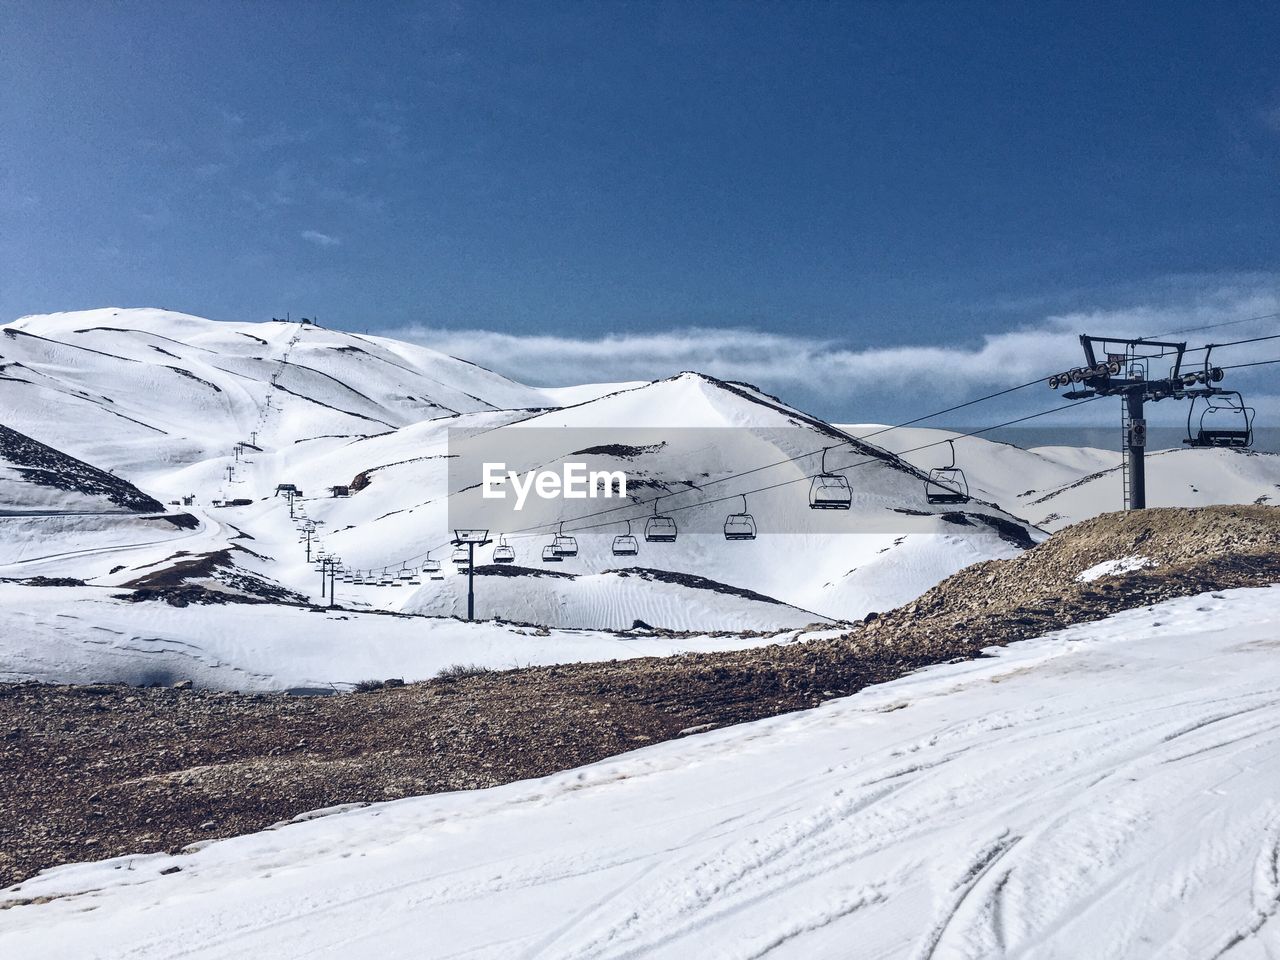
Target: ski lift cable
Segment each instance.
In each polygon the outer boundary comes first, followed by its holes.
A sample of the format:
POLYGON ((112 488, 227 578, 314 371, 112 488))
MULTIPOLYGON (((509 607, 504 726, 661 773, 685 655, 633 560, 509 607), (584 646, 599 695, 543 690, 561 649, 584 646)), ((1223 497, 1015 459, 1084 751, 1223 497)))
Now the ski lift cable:
MULTIPOLYGON (((1280 334, 1275 334, 1218 343, 1209 343, 1202 346, 1186 348, 1183 352, 1183 356, 1203 352, 1208 350, 1224 348, 1280 339, 1280 334)), ((1159 353, 1150 355, 1146 354, 1136 355, 1129 359, 1136 360, 1144 360, 1159 359, 1175 354, 1176 350, 1164 349, 1159 353)))
POLYGON ((1280 358, 1232 365, 1222 367, 1223 370, 1239 369, 1267 365, 1276 363, 1280 363, 1280 358))
MULTIPOLYGON (((1070 409, 1092 401, 1098 398, 1089 398, 1064 406, 1056 407, 1031 415, 955 436, 949 440, 961 439, 978 435, 1058 411, 1070 409)), ((711 481, 717 483, 750 475, 770 467, 792 462, 815 454, 820 451, 809 454, 731 475, 711 481)), ((723 497, 702 501, 684 506, 669 508, 668 512, 676 512, 700 506, 711 505, 733 499, 743 494, 736 493, 723 497)), ((1248 368, 1280 363, 1280 358, 1223 366, 1224 370, 1248 368)), ((809 479, 805 476, 743 492, 748 495, 763 492, 809 479)), ((1023 385, 1005 390, 987 397, 974 400, 950 409, 957 409, 1011 392, 1033 383, 1043 383, 1043 377, 1023 385)), ((538 526, 512 531, 507 536, 518 537, 537 536, 532 531, 541 530, 554 524, 543 524, 538 526)), ((623 509, 633 508, 645 505, 650 501, 640 501, 624 506, 585 515, 578 519, 586 519, 623 509)), ((1217 347, 1233 346, 1273 339, 1280 339, 1280 335, 1259 338, 1250 338, 1240 341, 1211 345, 1217 347)), ((452 541, 446 540, 430 549, 407 558, 407 560, 416 560, 429 555, 449 545, 452 541)), ((947 440, 942 440, 898 452, 894 456, 900 456, 942 444, 947 440)), ((609 521, 576 528, 578 530, 589 530, 612 525, 620 521, 609 521)), ((869 459, 837 469, 833 472, 840 472, 873 462, 878 458, 869 459)), ((940 411, 900 425, 904 426, 950 411, 940 411)), ((875 432, 880 433, 889 431, 898 427, 889 427, 875 432)), ((1206 348, 1194 348, 1198 351, 1206 348)), ((560 525, 558 520, 554 525, 560 525)), ((708 483, 703 487, 712 485, 708 483)))
MULTIPOLYGON (((680 506, 664 508, 664 513, 668 514, 734 500, 743 495, 750 496, 798 483, 810 481, 811 477, 806 474, 760 487, 680 506)), ((1090 403, 1099 398, 1091 397, 1062 406, 1056 407, 957 435, 949 439, 955 440, 978 436, 998 429, 1090 403)), ((830 468, 829 473, 840 473, 873 463, 882 462, 880 458, 873 457, 840 467, 830 468)), ((946 438, 897 452, 896 457, 948 443, 946 438)), ((571 528, 576 532, 611 526, 623 521, 610 520, 594 524, 571 528)), ((528 531, 540 530, 541 526, 513 532, 508 536, 534 537, 539 534, 528 531)), ((597 514, 586 515, 578 519, 589 519, 597 514)), ((638 502, 630 506, 639 507, 645 502, 638 502)))
POLYGON ((1149 339, 1156 339, 1180 334, 1198 332, 1251 322, 1273 319, 1280 319, 1280 313, 1269 314, 1227 321, 1195 327, 1186 328, 1153 335, 1149 339))
MULTIPOLYGON (((1023 383, 894 425, 884 427, 863 435, 831 445, 828 449, 848 445, 900 429, 980 403, 1001 397, 1034 385, 1044 384, 1044 376, 1023 383)), ((816 456, 823 452, 819 449, 707 481, 695 489, 700 492, 709 487, 816 456)), ((1185 353, 1199 352, 1212 348, 1224 348, 1280 338, 1279 334, 1189 348, 1185 353)), ((641 500, 634 503, 621 505, 587 514, 578 519, 588 519, 621 511, 654 502, 651 500, 641 500)), ((545 523, 536 526, 517 529, 513 534, 526 534, 531 531, 547 529, 556 523, 545 523)), ((660 496, 677 496, 691 491, 684 490, 666 493, 660 496)), ((1133 359, 1156 359, 1167 354, 1138 357, 1133 359)), ((970 434, 960 434, 954 439, 960 439, 970 434)), ((1265 317, 1254 317, 1245 320, 1265 319, 1265 317)), ((909 453, 915 450, 908 450, 894 455, 909 453)), ((722 502, 715 500, 698 502, 722 502)))
MULTIPOLYGON (((981 397, 892 426, 885 427, 856 439, 861 440, 920 422, 979 403, 1006 395, 1029 386, 1044 383, 1044 377, 1040 378, 981 397)), ((813 451, 790 459, 778 461, 710 481, 697 490, 702 490, 709 486, 750 475, 816 455, 822 451, 813 451)), ((1090 402, 1095 398, 1089 398, 1084 400, 953 437, 952 440, 970 437, 1045 415, 1060 410, 1065 410, 1090 402)), ((1271 340, 1280 338, 1278 334, 1189 348, 1188 352, 1198 352, 1212 347, 1221 348, 1271 340)), ((652 501, 641 500, 636 502, 584 515, 577 519, 588 519, 618 511, 646 505, 652 501)), ((511 531, 506 535, 516 537, 525 537, 538 535, 533 532, 561 523, 557 521, 511 531)), ((668 512, 676 512, 694 507, 713 504, 736 498, 740 493, 710 500, 704 500, 686 506, 669 508, 668 512)), ((1279 363, 1278 359, 1223 366, 1223 370, 1240 369, 1279 363)), ((806 476, 747 491, 750 495, 808 479, 806 476)), ((410 556, 406 560, 418 560, 446 547, 452 542, 447 539, 429 550, 410 556)), ((897 452, 894 456, 900 456, 938 445, 948 441, 940 440, 914 448, 897 452)), ((574 529, 586 530, 613 525, 621 520, 594 524, 574 529)), ((873 458, 835 470, 839 472, 871 462, 879 458, 873 458)), ((1280 316, 1276 314, 1228 322, 1238 323, 1280 316)), ((660 496, 672 496, 677 494, 667 493, 660 496)))
MULTIPOLYGON (((933 412, 893 425, 882 427, 872 432, 840 441, 824 447, 710 480, 692 489, 701 492, 708 487, 744 477, 820 455, 823 451, 851 445, 983 402, 998 398, 1029 387, 1044 384, 1045 377, 1041 376, 1033 380, 933 412)), ((590 513, 578 519, 585 519, 630 509, 638 506, 651 504, 657 499, 676 496, 690 492, 690 490, 669 491, 654 498, 621 505, 590 513)), ((556 526, 559 521, 552 521, 534 526, 516 529, 510 533, 525 535, 532 531, 543 530, 556 526)))

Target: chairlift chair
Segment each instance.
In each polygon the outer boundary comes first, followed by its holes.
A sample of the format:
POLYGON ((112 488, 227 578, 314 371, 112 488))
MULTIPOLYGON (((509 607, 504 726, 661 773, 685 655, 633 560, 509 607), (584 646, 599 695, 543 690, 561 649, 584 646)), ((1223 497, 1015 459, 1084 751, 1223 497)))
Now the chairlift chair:
POLYGON ((646 520, 644 535, 645 542, 675 542, 678 535, 677 525, 672 517, 658 514, 658 504, 661 496, 654 499, 654 514, 646 520))
POLYGON ((726 518, 723 529, 725 540, 732 541, 755 540, 757 533, 757 529, 753 516, 747 511, 746 496, 742 494, 743 506, 742 512, 729 514, 726 518))
POLYGON ((1195 397, 1188 411, 1188 436, 1183 442, 1192 447, 1249 448, 1253 442, 1252 426, 1255 413, 1254 408, 1247 406, 1241 393, 1237 391, 1224 391, 1195 397), (1200 416, 1196 421, 1197 410, 1200 416))
POLYGON ((500 535, 499 543, 495 548, 493 554, 493 562, 499 564, 509 564, 514 563, 516 558, 514 549, 506 543, 505 535, 500 535))
POLYGON ((465 568, 469 563, 470 558, 468 548, 459 546, 455 548, 451 556, 451 562, 461 568, 465 568))
POLYGON ((575 537, 563 535, 563 521, 560 521, 558 532, 554 539, 552 544, 558 554, 562 557, 576 557, 578 554, 578 545, 575 537))
POLYGON ((556 563, 563 562, 563 557, 556 549, 554 543, 544 545, 542 552, 542 561, 545 563, 556 563))
POLYGON ((948 439, 951 455, 951 462, 949 466, 930 469, 925 485, 926 501, 931 504, 962 504, 970 501, 969 488, 963 471, 956 466, 954 440, 948 439))
POLYGON ((820 473, 811 480, 809 503, 811 509, 832 509, 847 510, 851 508, 852 492, 848 480, 841 474, 827 472, 825 458, 828 448, 823 448, 820 473))
POLYGON ((428 553, 427 559, 422 563, 421 572, 433 580, 443 580, 443 575, 441 569, 441 564, 439 560, 431 559, 428 553))
POLYGON ((378 581, 378 586, 388 586, 392 585, 394 581, 389 573, 389 569, 385 567, 378 581))
POLYGON ((354 575, 352 582, 357 585, 364 585, 366 582, 364 574, 361 571, 357 570, 354 575))
POLYGON ((638 555, 639 549, 637 540, 631 533, 630 521, 628 519, 627 524, 627 533, 624 535, 618 535, 613 538, 612 549, 613 556, 634 556, 638 555))

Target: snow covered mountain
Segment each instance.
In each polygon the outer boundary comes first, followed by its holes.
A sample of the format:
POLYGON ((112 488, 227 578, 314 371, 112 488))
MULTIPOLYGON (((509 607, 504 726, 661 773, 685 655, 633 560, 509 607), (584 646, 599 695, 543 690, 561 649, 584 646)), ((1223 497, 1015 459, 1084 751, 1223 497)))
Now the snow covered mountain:
MULTIPOLYGON (((1110 492, 1119 458, 1100 450, 1018 448, 969 438, 959 444, 975 499, 963 505, 927 503, 923 480, 945 446, 899 457, 889 452, 943 439, 939 431, 906 430, 859 443, 856 428, 836 428, 750 386, 687 373, 646 384, 591 385, 550 390, 527 387, 465 361, 409 344, 297 323, 224 323, 158 310, 105 309, 25 318, 5 326, 0 341, 0 406, 6 423, 56 456, 171 505, 168 521, 127 517, 107 499, 70 501, 11 466, 3 478, 13 510, 47 505, 63 516, 0 527, 0 577, 71 577, 111 589, 141 582, 215 589, 220 594, 320 598, 320 578, 278 484, 293 484, 304 492, 294 509, 315 525, 310 544, 367 576, 336 578, 336 602, 351 609, 456 616, 465 611, 465 579, 444 552, 453 528, 478 515, 515 550, 516 564, 478 576, 477 615, 555 628, 627 628, 637 621, 664 630, 780 630, 899 606, 971 562, 1013 555, 1044 536, 1032 523, 1053 528, 1116 506, 1110 492), (520 515, 483 513, 476 476, 458 468, 467 457, 491 452, 522 471, 574 459, 600 469, 625 469, 634 482, 627 502, 531 501, 520 515), (821 449, 851 484, 850 510, 811 510, 808 479, 822 469, 821 449), (681 531, 675 543, 646 543, 642 530, 656 498, 681 531), (560 519, 579 545, 576 557, 544 566, 541 555, 560 519), (727 541, 720 530, 728 515, 746 509, 759 529, 755 540, 727 541), (629 531, 638 540, 637 556, 614 556, 612 539, 629 531), (427 554, 443 562, 443 581, 422 574, 427 554)), ((1177 451, 1178 470, 1152 470, 1152 502, 1254 502, 1275 490, 1277 458, 1220 451, 1177 451)), ((477 561, 490 564, 492 546, 477 561)))
MULTIPOLYGON (((361 476, 364 486, 350 498, 307 500, 308 517, 322 524, 322 546, 356 568, 394 574, 407 559, 419 564, 430 547, 444 548, 453 526, 483 526, 506 535, 521 567, 537 567, 559 519, 578 541, 578 555, 555 572, 593 574, 634 566, 664 569, 750 590, 826 617, 855 617, 902 603, 969 562, 1017 553, 1039 535, 991 504, 928 505, 919 470, 749 387, 688 373, 561 409, 533 415, 487 413, 425 423, 387 435, 333 445, 331 441, 303 444, 281 454, 280 474, 320 489, 361 476), (450 477, 450 458, 489 458, 524 458, 520 470, 573 459, 593 469, 625 469, 632 479, 634 506, 602 505, 611 511, 604 519, 588 517, 597 504, 569 510, 561 500, 529 501, 521 513, 494 514, 482 524, 476 474, 450 477), (740 480, 717 488, 719 479, 769 463, 781 464, 751 481, 775 487, 747 498, 760 534, 756 540, 727 542, 721 529, 727 514, 741 510, 739 498, 728 496, 725 503, 701 504, 744 487, 740 480), (854 498, 850 510, 810 510, 808 476, 820 469, 819 458, 808 454, 831 446, 830 470, 860 464, 849 471, 854 498), (652 498, 662 495, 662 507, 686 531, 673 543, 647 543, 641 536, 652 498), (613 537, 627 534, 627 520, 640 552, 632 559, 612 555, 613 537)), ((527 620, 531 610, 546 610, 553 625, 595 625, 549 613, 564 602, 549 595, 561 581, 529 575, 521 585, 504 579, 498 593, 525 599, 507 606, 479 600, 484 614, 527 620)), ((428 582, 414 593, 340 584, 339 597, 401 609, 443 611, 456 609, 453 601, 428 596, 435 588, 428 582)), ((643 610, 622 606, 610 613, 611 621, 651 620, 643 610)), ((793 625, 789 615, 775 626, 793 625)))
POLYGON ((145 484, 158 473, 227 456, 234 444, 257 434, 258 447, 274 448, 325 435, 364 436, 439 417, 485 410, 543 407, 550 403, 545 395, 471 363, 402 342, 330 330, 310 324, 217 322, 160 309, 105 309, 24 317, 0 327, 0 407, 9 426, 67 453, 145 484))
MULTIPOLYGON (((451 478, 449 467, 469 446, 538 466, 570 456, 610 469, 624 466, 636 479, 635 506, 578 532, 579 555, 555 569, 568 577, 541 576, 541 551, 556 520, 583 526, 563 502, 542 502, 492 525, 517 550, 516 576, 483 577, 479 614, 552 626, 630 626, 635 620, 668 629, 711 629, 718 609, 725 628, 778 629, 895 606, 972 561, 1015 554, 1039 535, 990 503, 941 508, 925 503, 917 469, 749 386, 688 373, 650 384, 597 385, 546 391, 523 386, 462 360, 406 344, 295 323, 221 323, 161 310, 102 310, 24 318, 2 328, 0 401, 9 422, 59 451, 116 472, 193 518, 173 531, 172 544, 120 524, 120 556, 112 555, 109 530, 96 531, 93 551, 72 550, 77 525, 66 523, 64 549, 22 553, 22 566, 0 571, 7 575, 73 576, 97 585, 122 585, 176 563, 173 550, 234 551, 235 564, 290 591, 318 595, 319 582, 276 485, 294 483, 305 495, 296 508, 316 524, 313 548, 341 556, 345 567, 381 573, 417 569, 429 549, 439 551, 475 503, 474 480, 451 478), (630 517, 636 535, 659 493, 684 532, 675 543, 641 545, 639 556, 620 559, 609 548, 630 517), (813 511, 807 503, 807 475, 819 471, 822 447, 833 447, 829 469, 849 469, 854 501, 848 511, 813 511), (730 474, 782 461, 758 476, 766 489, 746 504, 761 530, 757 540, 726 542, 720 528, 728 512, 741 511, 730 474), (634 567, 669 572, 678 577, 624 577, 609 571, 634 567), (348 498, 328 495, 336 486, 349 488, 348 498)), ((451 614, 461 610, 456 570, 446 563, 447 587, 421 577, 407 590, 338 580, 338 602, 351 607, 451 614)))

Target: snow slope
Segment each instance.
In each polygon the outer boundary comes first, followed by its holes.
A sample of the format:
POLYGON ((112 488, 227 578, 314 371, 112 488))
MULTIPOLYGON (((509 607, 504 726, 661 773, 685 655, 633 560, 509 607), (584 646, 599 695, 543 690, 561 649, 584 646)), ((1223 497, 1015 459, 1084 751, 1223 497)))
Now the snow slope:
POLYGON ((795 634, 763 639, 729 635, 675 638, 596 631, 539 631, 507 624, 341 611, 328 612, 275 604, 196 604, 181 608, 158 602, 131 603, 114 597, 122 591, 90 587, 38 587, 0 582, 0 683, 33 679, 52 683, 120 682, 141 685, 191 679, 198 687, 250 691, 346 688, 362 680, 396 677, 410 681, 429 679, 445 667, 463 662, 495 669, 661 655, 678 652, 739 649, 765 642, 789 642, 795 634))
POLYGON ((756 958, 1004 958, 1270 957, 1280 952, 1280 672, 1275 652, 1280 610, 1274 588, 1181 599, 1000 649, 986 659, 932 668, 810 711, 661 744, 561 775, 475 792, 417 798, 322 816, 174 856, 146 855, 52 870, 5 892, 14 907, 0 911, 0 955, 47 957, 191 957, 756 958))
MULTIPOLYGON (((483 618, 501 611, 519 611, 519 618, 531 623, 566 628, 629 630, 638 621, 652 628, 674 630, 739 630, 773 630, 819 624, 826 618, 759 595, 700 578, 670 576, 660 571, 625 569, 582 575, 517 566, 476 566, 476 617, 483 618)), ((440 584, 430 582, 407 596, 402 611, 437 616, 466 616, 467 606, 467 578, 453 575, 440 584)))
MULTIPOLYGON (((957 463, 964 470, 974 496, 1001 504, 1010 512, 1043 529, 1053 531, 1099 514, 1122 509, 1121 456, 1118 451, 1069 446, 1019 447, 975 437, 956 438, 957 463)), ((1147 452, 1147 505, 1154 507, 1194 507, 1211 505, 1280 502, 1280 455, 1243 450, 1174 448, 1147 452)), ((908 451, 902 457, 923 470, 948 465, 950 454, 946 445, 926 446, 959 436, 951 431, 917 428, 895 428, 882 434, 883 425, 858 424, 841 427, 857 437, 877 433, 871 440, 893 451, 908 451)))

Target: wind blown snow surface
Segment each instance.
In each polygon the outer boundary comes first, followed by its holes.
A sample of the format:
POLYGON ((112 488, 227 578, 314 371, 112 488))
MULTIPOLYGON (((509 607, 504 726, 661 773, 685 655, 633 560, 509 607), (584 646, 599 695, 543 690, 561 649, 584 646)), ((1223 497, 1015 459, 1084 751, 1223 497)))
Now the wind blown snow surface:
POLYGON ((174 856, 148 855, 51 870, 0 895, 0 955, 16 957, 190 957, 755 958, 1025 958, 1266 957, 1280 954, 1280 606, 1275 589, 1248 589, 1176 600, 993 651, 987 659, 935 667, 809 711, 658 745, 575 771, 483 791, 417 798, 322 816, 174 856))

